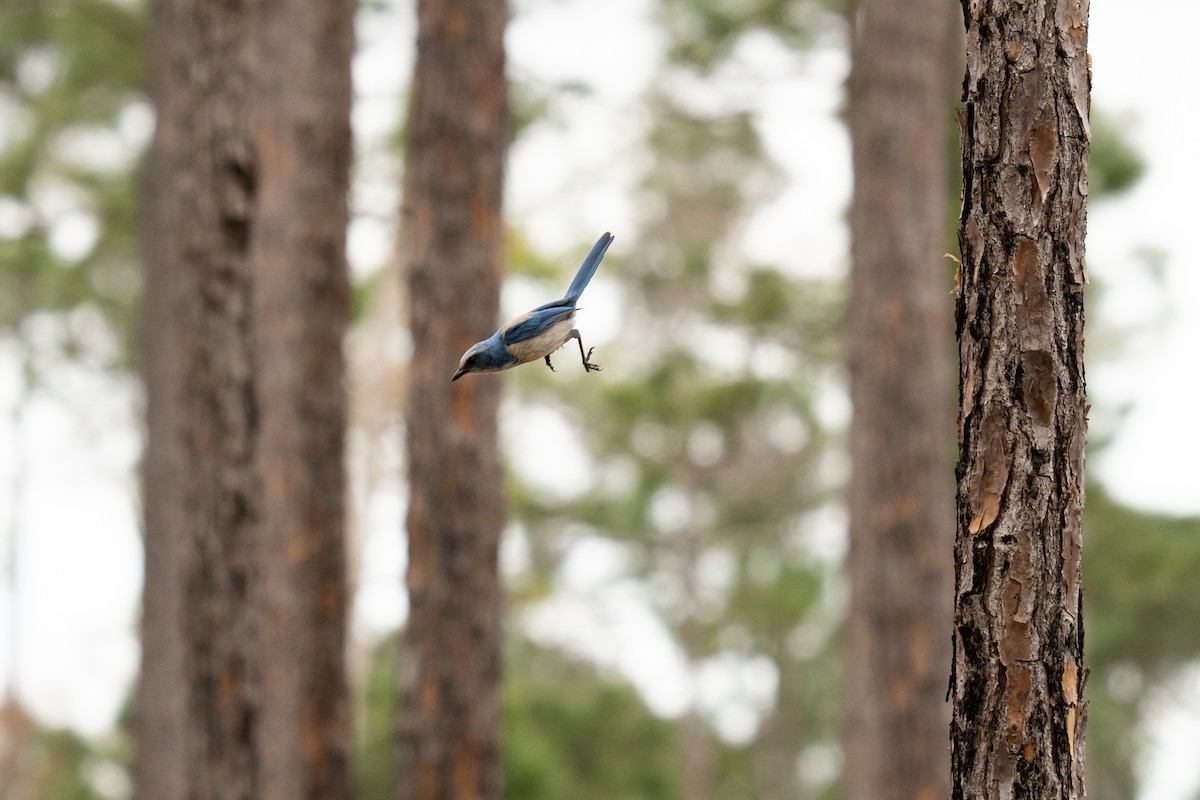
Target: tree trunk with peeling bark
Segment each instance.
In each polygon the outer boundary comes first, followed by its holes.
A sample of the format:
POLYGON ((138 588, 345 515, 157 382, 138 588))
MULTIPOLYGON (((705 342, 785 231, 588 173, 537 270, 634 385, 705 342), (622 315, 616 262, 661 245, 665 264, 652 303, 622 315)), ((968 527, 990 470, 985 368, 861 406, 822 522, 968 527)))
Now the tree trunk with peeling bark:
POLYGON ((158 121, 147 162, 146 380, 148 433, 144 472, 147 567, 142 672, 137 708, 136 796, 142 800, 347 799, 349 726, 344 660, 346 612, 343 451, 345 420, 342 343, 348 319, 349 291, 344 251, 350 156, 349 106, 354 4, 349 0, 228 3, 215 0, 156 0, 151 7, 152 84, 158 121))
POLYGON ((960 236, 962 254, 956 317, 960 348, 960 449, 958 479, 952 750, 953 798, 1078 798, 1084 796, 1083 626, 1080 582, 1086 406, 1083 354, 1086 210, 1090 79, 1087 49, 1088 0, 1029 0, 1025 3, 964 0, 967 66, 962 123, 964 184, 960 236))
POLYGON ((948 706, 945 699, 953 608, 953 429, 951 307, 945 259, 948 179, 947 144, 954 71, 951 47, 956 21, 939 0, 864 0, 854 16, 847 116, 853 149, 854 187, 850 216, 852 239, 851 294, 847 319, 853 411, 850 433, 852 468, 849 490, 850 546, 846 566, 850 587, 843 679, 844 786, 848 800, 907 799, 933 800, 949 797, 948 706))
POLYGON ((463 351, 492 332, 497 321, 503 240, 501 205, 504 165, 509 135, 503 38, 507 15, 506 3, 489 0, 422 0, 418 7, 418 49, 409 119, 402 223, 402 263, 407 278, 413 354, 409 369, 406 424, 409 487, 407 584, 410 606, 401 661, 404 671, 404 705, 401 716, 399 798, 405 800, 500 800, 502 788, 498 745, 502 598, 497 559, 504 514, 497 432, 499 376, 477 373, 451 384, 450 378, 463 351))

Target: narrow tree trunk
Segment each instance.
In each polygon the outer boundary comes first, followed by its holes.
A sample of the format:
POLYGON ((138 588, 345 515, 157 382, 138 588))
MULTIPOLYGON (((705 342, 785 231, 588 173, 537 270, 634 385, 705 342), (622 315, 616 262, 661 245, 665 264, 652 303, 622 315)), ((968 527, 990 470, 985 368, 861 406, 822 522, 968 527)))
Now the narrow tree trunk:
POLYGON ((909 799, 930 800, 949 797, 948 708, 945 699, 952 619, 953 496, 950 479, 953 458, 951 321, 944 239, 948 185, 947 151, 949 67, 945 56, 953 22, 940 0, 865 0, 859 7, 854 30, 848 112, 854 163, 854 186, 850 217, 853 254, 848 322, 852 403, 849 555, 850 603, 845 654, 843 731, 844 783, 848 800, 909 799))
POLYGON ((410 115, 402 223, 413 352, 409 373, 406 426, 409 486, 407 583, 411 608, 405 635, 405 698, 400 731, 401 770, 398 796, 404 800, 498 800, 502 793, 498 743, 501 603, 497 556, 504 516, 496 421, 500 381, 495 375, 472 375, 451 385, 450 376, 464 350, 493 331, 497 319, 503 236, 500 213, 504 162, 509 133, 503 41, 507 4, 488 0, 421 0, 418 9, 418 50, 410 115))
POLYGON ((347 613, 344 440, 346 409, 343 340, 348 323, 349 291, 345 244, 351 151, 350 108, 355 0, 273 0, 262 5, 254 61, 257 95, 253 136, 258 165, 253 239, 256 386, 262 401, 255 462, 262 477, 261 561, 262 597, 260 640, 262 665, 260 767, 262 771, 261 800, 349 797, 349 713, 345 664, 345 630, 347 613))
MULTIPOLYGON (((177 284, 170 269, 154 268, 145 270, 141 338, 143 380, 146 393, 146 445, 141 466, 144 516, 144 581, 141 626, 142 659, 136 691, 134 734, 137 745, 134 756, 134 800, 185 800, 187 791, 185 738, 187 727, 183 657, 181 577, 183 547, 183 451, 175 436, 182 427, 180 401, 184 394, 182 331, 173 316, 179 305, 177 284)), ((162 198, 163 203, 146 202, 142 221, 144 258, 149 265, 163 265, 170 254, 169 237, 154 234, 165 229, 172 213, 167 202, 171 172, 157 141, 146 160, 143 194, 148 198, 162 198)), ((161 97, 166 64, 162 46, 157 46, 149 58, 154 97, 161 97)))
MULTIPOLYGON (((694 681, 698 663, 706 652, 704 637, 700 620, 699 558, 703 550, 703 537, 694 530, 684 529, 671 542, 673 573, 680 587, 681 605, 678 626, 678 642, 694 681)), ((684 797, 690 800, 713 800, 716 791, 717 763, 716 744, 713 733, 697 708, 693 707, 678 719, 676 727, 681 759, 681 783, 684 797)))
POLYGON ((707 723, 697 710, 692 710, 679 718, 675 726, 681 757, 681 779, 682 797, 688 800, 712 800, 715 793, 717 758, 717 745, 707 723))
POLYGON ((349 153, 349 67, 353 5, 349 2, 265 4, 212 0, 159 0, 152 5, 152 43, 157 121, 147 185, 147 449, 145 463, 147 586, 143 672, 138 705, 137 797, 144 799, 346 798, 348 734, 343 668, 344 597, 341 344, 349 303, 343 252, 349 153))
POLYGON ((958 798, 1083 798, 1084 723, 1080 562, 1086 403, 1083 358, 1083 305, 1090 80, 1087 52, 1088 0, 1030 0, 1023 2, 964 3, 968 39, 963 128, 963 202, 960 237, 963 258, 957 316, 961 360, 960 455, 958 463, 956 633, 953 667, 953 797, 958 798))
MULTIPOLYGON (((148 432, 147 467, 180 469, 178 476, 150 475, 146 486, 147 552, 175 547, 179 597, 174 603, 183 644, 179 693, 184 703, 185 797, 250 800, 259 794, 256 746, 259 705, 255 604, 257 543, 262 509, 253 458, 259 415, 252 333, 252 280, 248 249, 256 173, 248 112, 252 104, 246 37, 251 14, 243 4, 162 0, 152 7, 152 45, 163 76, 156 84, 157 124, 150 157, 155 172, 147 202, 155 225, 147 247, 149 286, 159 281, 166 289, 161 318, 149 319, 173 347, 178 376, 147 375, 150 421, 163 414, 172 427, 148 432), (178 486, 178 494, 156 495, 153 479, 178 486)), ((163 657, 168 642, 146 639, 142 649, 147 658, 163 657)), ((148 588, 163 576, 147 575, 148 588)), ((138 746, 158 747, 143 737, 138 746)), ((138 793, 149 800, 148 788, 138 793)))
POLYGON ((781 683, 776 710, 764 720, 752 744, 751 754, 755 778, 755 784, 760 800, 802 800, 807 794, 798 780, 796 764, 800 738, 795 731, 789 730, 788 721, 780 709, 784 701, 783 678, 781 674, 781 683))

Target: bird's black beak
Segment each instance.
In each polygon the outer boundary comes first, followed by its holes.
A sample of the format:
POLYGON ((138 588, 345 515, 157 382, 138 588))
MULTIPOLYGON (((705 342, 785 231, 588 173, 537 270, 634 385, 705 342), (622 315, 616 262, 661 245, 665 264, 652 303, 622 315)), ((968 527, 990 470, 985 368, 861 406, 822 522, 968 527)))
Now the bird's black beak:
POLYGON ((454 374, 451 379, 451 382, 454 382, 468 371, 464 368, 459 368, 454 374))

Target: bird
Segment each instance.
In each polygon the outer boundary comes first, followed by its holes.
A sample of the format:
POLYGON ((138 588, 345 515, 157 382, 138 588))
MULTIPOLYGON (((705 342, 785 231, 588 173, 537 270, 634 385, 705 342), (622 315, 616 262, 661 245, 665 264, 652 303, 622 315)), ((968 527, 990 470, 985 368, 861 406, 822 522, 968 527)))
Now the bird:
POLYGON ((594 348, 590 348, 585 355, 580 333, 572 325, 577 308, 576 304, 594 274, 614 238, 611 233, 605 232, 592 247, 562 299, 544 304, 504 324, 490 337, 471 346, 462 356, 457 370, 450 379, 452 383, 467 373, 500 371, 525 363, 543 359, 551 371, 555 371, 550 359, 551 354, 573 339, 577 340, 585 372, 600 371, 602 366, 590 360, 594 348))

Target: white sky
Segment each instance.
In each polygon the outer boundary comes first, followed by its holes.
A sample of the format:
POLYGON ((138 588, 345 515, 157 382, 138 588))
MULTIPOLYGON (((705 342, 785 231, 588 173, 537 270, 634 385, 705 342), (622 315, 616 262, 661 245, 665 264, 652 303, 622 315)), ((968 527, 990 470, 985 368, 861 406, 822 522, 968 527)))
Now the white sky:
MULTIPOLYGON (((1194 32, 1200 28, 1200 5, 1182 0, 1121 0, 1092 4, 1091 25, 1095 105, 1128 120, 1127 132, 1149 165, 1145 179, 1129 196, 1099 204, 1089 214, 1089 269, 1108 290, 1091 316, 1135 330, 1117 361, 1088 366, 1094 405, 1131 408, 1112 444, 1093 467, 1119 499, 1141 507, 1200 514, 1200 490, 1197 353, 1200 342, 1200 246, 1192 228, 1200 210, 1193 189, 1200 181, 1200 150, 1186 144, 1200 127, 1192 60, 1194 32), (1162 273, 1156 278, 1137 255, 1146 248, 1162 252, 1162 273)), ((19 690, 40 717, 94 734, 110 726, 137 665, 135 625, 141 574, 133 473, 138 447, 132 391, 67 368, 54 378, 62 396, 88 401, 84 411, 49 398, 33 402, 16 432, 9 417, 17 394, 15 355, 0 347, 0 439, 18 445, 0 449, 0 525, 9 520, 16 470, 24 476, 22 503, 16 510, 21 532, 19 690)), ((564 102, 562 125, 524 138, 511 156, 509 212, 546 251, 566 250, 606 229, 617 232, 617 251, 636 225, 630 193, 641 166, 635 147, 646 120, 637 103, 655 73, 659 39, 648 19, 649 0, 528 2, 507 36, 514 73, 552 83, 582 80, 596 92, 564 102)), ((774 76, 769 86, 747 86, 755 95, 767 144, 790 178, 784 194, 747 224, 743 245, 757 258, 782 261, 799 252, 815 270, 844 270, 846 246, 844 210, 850 188, 847 139, 835 117, 846 59, 834 48, 798 58, 759 38, 740 52, 737 70, 774 76)), ((356 125, 366 163, 353 196, 358 213, 348 244, 357 271, 372 271, 386 260, 394 237, 390 217, 396 198, 393 165, 371 145, 393 125, 412 54, 408 13, 374 20, 360 30, 364 51, 356 60, 356 125)), ((400 500, 390 494, 372 503, 357 624, 369 633, 389 628, 402 616, 400 500)), ((1170 772, 1164 764, 1193 762, 1200 698, 1193 679, 1184 695, 1192 716, 1178 717, 1158 732, 1144 797, 1183 798, 1200 783, 1200 775, 1170 772)), ((608 585, 613 618, 595 623, 615 653, 640 651, 613 631, 649 626, 632 586, 608 585)), ((668 647, 650 673, 631 676, 661 711, 677 710, 689 694, 676 684, 681 668, 668 647)), ((561 639, 573 596, 560 608, 530 620, 543 638, 561 639)), ((8 680, 8 596, 0 598, 0 679, 8 680)), ((588 310, 602 342, 617 318, 595 302, 588 310)), ((690 693, 715 705, 710 674, 698 677, 690 693)), ((742 730, 753 697, 734 709, 730 731, 742 730)), ((612 296, 601 278, 594 288, 599 300, 612 296)))
POLYGON ((1092 393, 1106 402, 1127 401, 1133 407, 1111 449, 1099 461, 1098 472, 1119 499, 1136 505, 1183 513, 1200 513, 1200 463, 1191 455, 1200 451, 1200 419, 1195 411, 1200 392, 1197 364, 1200 347, 1200 243, 1195 234, 1200 207, 1194 188, 1200 176, 1200 148, 1187 144, 1200 126, 1200 94, 1194 81, 1191 36, 1200 24, 1200 5, 1182 0, 1126 0, 1116 3, 1093 3, 1090 48, 1093 55, 1094 105, 1129 119, 1128 134, 1149 165, 1144 179, 1128 197, 1102 204, 1089 214, 1089 269, 1110 288, 1101 307, 1091 311, 1115 322, 1138 325, 1143 332, 1132 339, 1118 364, 1092 367, 1089 376, 1092 393), (1135 255, 1148 247, 1165 255, 1161 281, 1154 281, 1135 255))

